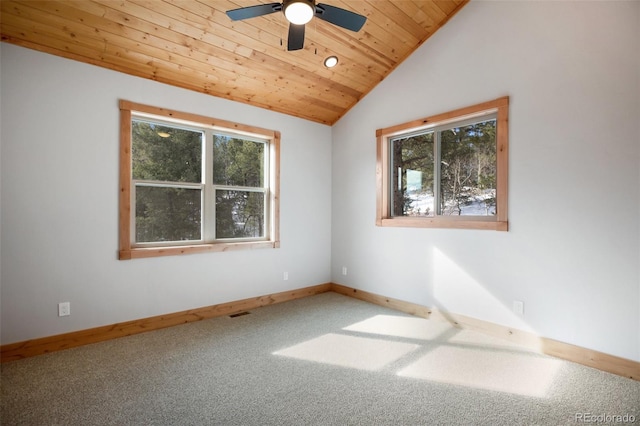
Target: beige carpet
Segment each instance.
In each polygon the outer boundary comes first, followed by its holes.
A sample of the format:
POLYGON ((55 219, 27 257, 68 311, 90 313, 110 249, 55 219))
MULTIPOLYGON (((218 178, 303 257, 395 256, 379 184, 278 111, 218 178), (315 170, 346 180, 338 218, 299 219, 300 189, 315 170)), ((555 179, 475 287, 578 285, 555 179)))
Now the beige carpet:
POLYGON ((1 425, 462 425, 544 425, 617 422, 632 417, 640 424, 640 382, 531 352, 510 343, 473 332, 455 329, 444 323, 422 319, 333 293, 325 294, 253 310, 249 315, 208 320, 3 364, 1 368, 1 425))

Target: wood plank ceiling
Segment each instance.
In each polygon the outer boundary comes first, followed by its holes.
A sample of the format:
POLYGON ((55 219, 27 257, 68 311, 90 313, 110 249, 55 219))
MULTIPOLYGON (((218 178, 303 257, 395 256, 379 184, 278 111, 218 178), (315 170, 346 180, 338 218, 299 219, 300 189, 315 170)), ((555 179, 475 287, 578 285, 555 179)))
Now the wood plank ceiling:
POLYGON ((225 14, 227 10, 269 2, 262 0, 2 0, 0 17, 2 41, 215 96, 245 103, 325 124, 332 125, 470 0, 321 0, 326 3, 364 15, 368 20, 357 34, 317 19, 306 25, 306 38, 303 50, 287 52, 286 47, 288 23, 281 13, 234 22, 225 14), (339 59, 338 65, 330 69, 323 66, 324 58, 335 54, 339 59))

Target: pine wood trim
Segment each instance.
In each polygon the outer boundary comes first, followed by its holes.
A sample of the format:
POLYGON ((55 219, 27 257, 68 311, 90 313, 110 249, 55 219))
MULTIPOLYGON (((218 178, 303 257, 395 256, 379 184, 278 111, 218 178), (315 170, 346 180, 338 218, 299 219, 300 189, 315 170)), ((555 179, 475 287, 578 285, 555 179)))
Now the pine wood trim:
POLYGON ((496 110, 500 108, 508 107, 510 97, 506 96, 497 99, 458 109, 415 120, 381 129, 377 130, 380 134, 388 136, 393 136, 399 133, 404 133, 427 126, 445 124, 452 121, 457 121, 472 117, 482 112, 496 110))
POLYGON ((497 110, 498 108, 497 119, 497 138, 496 145, 497 165, 496 187, 497 205, 496 218, 499 223, 507 224, 508 212, 508 149, 509 145, 508 140, 508 117, 509 113, 508 102, 508 98, 502 98, 498 100, 497 110))
POLYGON ((392 218, 381 218, 379 226, 394 227, 406 227, 429 228, 464 229, 490 230, 503 231, 508 231, 508 222, 504 221, 488 220, 453 220, 450 218, 435 217, 427 218, 401 217, 396 217, 392 218))
POLYGON ((206 125, 219 128, 232 130, 249 135, 271 138, 275 138, 277 132, 276 131, 255 126, 247 125, 220 119, 216 119, 209 117, 192 113, 177 111, 165 108, 146 105, 125 100, 119 100, 120 110, 127 110, 186 121, 202 125, 206 125))
POLYGON ((132 129, 131 122, 131 110, 120 108, 120 141, 119 164, 119 183, 120 187, 119 200, 119 245, 120 259, 131 259, 130 245, 131 237, 130 231, 131 205, 131 160, 131 150, 130 137, 132 129))
POLYGON ((119 259, 123 260, 145 258, 165 256, 181 255, 201 253, 205 253, 222 252, 240 250, 268 248, 275 248, 279 247, 279 241, 254 241, 252 242, 220 243, 177 246, 151 247, 139 247, 120 250, 119 259))
POLYGON ((327 292, 332 288, 330 283, 318 285, 246 299, 167 314, 124 322, 36 339, 4 345, 0 347, 1 362, 12 361, 43 354, 141 333, 178 325, 232 314, 260 307, 285 302, 327 292))
POLYGON ((280 157, 281 135, 279 131, 275 131, 272 139, 272 143, 274 148, 271 152, 272 157, 270 163, 277 166, 271 168, 271 177, 272 181, 271 188, 271 205, 272 209, 271 214, 273 215, 272 226, 271 240, 273 243, 273 248, 280 248, 280 166, 280 157))
POLYGON ((385 194, 387 187, 385 180, 389 178, 388 173, 387 166, 389 163, 387 144, 384 136, 381 130, 376 131, 376 149, 377 153, 376 160, 376 226, 383 226, 383 219, 386 219, 387 213, 389 210, 389 196, 385 194))
POLYGON ((280 144, 281 136, 280 132, 259 127, 213 118, 191 113, 177 111, 165 108, 146 105, 120 99, 119 103, 120 113, 120 143, 119 176, 120 180, 119 215, 119 244, 118 259, 121 260, 202 253, 265 248, 280 248, 280 230, 279 226, 280 214, 280 144), (132 207, 131 190, 132 171, 131 134, 132 128, 131 121, 134 111, 138 113, 161 117, 165 117, 201 126, 207 126, 223 130, 237 132, 238 134, 269 139, 271 144, 270 155, 271 172, 269 190, 271 199, 270 210, 271 233, 268 240, 264 241, 236 242, 221 242, 185 245, 167 246, 136 247, 132 245, 131 230, 132 226, 131 211, 132 207))
POLYGON ((508 118, 509 97, 505 96, 494 100, 385 128, 376 130, 376 225, 388 227, 445 228, 508 231, 508 118), (496 184, 497 198, 496 215, 488 217, 450 216, 422 217, 390 217, 390 195, 389 148, 389 139, 396 135, 467 119, 484 115, 489 113, 497 113, 496 167, 496 184))
POLYGON ((526 347, 535 351, 618 375, 640 381, 640 362, 635 361, 589 349, 537 335, 533 333, 461 315, 427 307, 421 305, 384 296, 333 283, 331 287, 331 291, 420 317, 448 322, 455 327, 462 329, 467 329, 502 338, 526 347))
POLYGON ((319 285, 231 302, 130 321, 57 335, 4 345, 0 347, 1 362, 13 361, 29 357, 127 336, 206 319, 229 315, 247 310, 315 295, 330 291, 419 317, 448 322, 459 329, 467 329, 502 338, 529 348, 535 351, 625 377, 640 381, 640 362, 635 361, 539 336, 529 332, 453 313, 447 312, 334 283, 326 283, 319 285))
POLYGON ((332 283, 330 290, 336 293, 355 298, 364 301, 413 315, 423 318, 429 318, 430 313, 430 309, 424 306, 400 300, 353 288, 334 283, 332 283))

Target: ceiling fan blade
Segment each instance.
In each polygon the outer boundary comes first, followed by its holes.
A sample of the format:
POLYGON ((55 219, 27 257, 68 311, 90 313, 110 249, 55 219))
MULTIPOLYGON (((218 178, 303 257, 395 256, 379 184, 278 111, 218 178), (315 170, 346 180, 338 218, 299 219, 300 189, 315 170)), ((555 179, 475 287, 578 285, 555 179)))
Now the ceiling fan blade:
POLYGON ((303 48, 305 35, 305 25, 290 24, 289 28, 288 39, 288 51, 299 50, 303 48))
POLYGON ((360 30, 366 21, 366 17, 350 11, 340 8, 324 4, 317 4, 316 7, 315 16, 323 20, 343 28, 356 32, 360 30))
POLYGON ((282 3, 269 3, 235 9, 227 11, 226 14, 234 21, 238 20, 242 20, 265 15, 277 12, 282 10, 282 3))

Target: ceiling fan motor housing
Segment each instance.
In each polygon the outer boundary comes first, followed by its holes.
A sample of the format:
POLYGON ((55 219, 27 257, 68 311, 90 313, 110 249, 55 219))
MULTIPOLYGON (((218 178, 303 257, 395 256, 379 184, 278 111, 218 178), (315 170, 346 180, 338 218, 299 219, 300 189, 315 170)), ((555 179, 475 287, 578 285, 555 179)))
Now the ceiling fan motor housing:
POLYGON ((360 30, 366 21, 366 17, 351 11, 321 3, 316 5, 315 0, 283 0, 283 3, 273 3, 261 4, 229 10, 225 13, 234 21, 248 19, 283 11, 286 19, 290 22, 288 35, 287 50, 290 51, 303 49, 305 34, 305 24, 309 22, 314 16, 319 19, 348 30, 356 32, 360 30))

